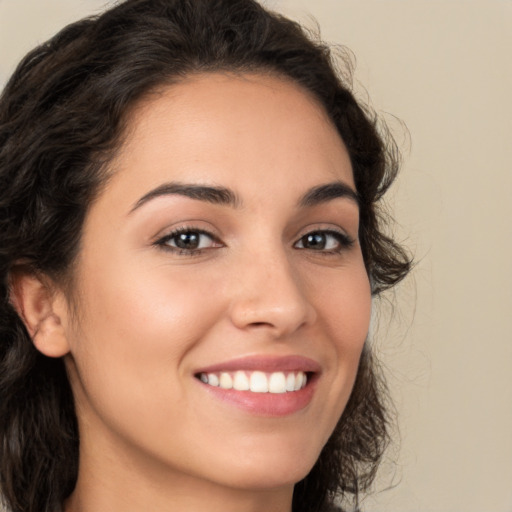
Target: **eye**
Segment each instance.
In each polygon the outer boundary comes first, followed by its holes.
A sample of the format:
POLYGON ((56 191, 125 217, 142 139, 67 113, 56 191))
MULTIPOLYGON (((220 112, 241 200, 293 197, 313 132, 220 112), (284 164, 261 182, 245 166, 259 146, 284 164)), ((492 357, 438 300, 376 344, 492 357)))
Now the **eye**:
POLYGON ((300 238, 294 246, 299 249, 303 249, 333 253, 340 252, 344 249, 350 248, 354 242, 350 237, 343 233, 331 230, 319 230, 308 233, 300 238))
POLYGON ((177 252, 181 254, 189 254, 198 253, 205 249, 217 247, 221 247, 222 245, 213 235, 201 229, 189 228, 180 228, 166 235, 158 240, 156 244, 166 249, 177 252))

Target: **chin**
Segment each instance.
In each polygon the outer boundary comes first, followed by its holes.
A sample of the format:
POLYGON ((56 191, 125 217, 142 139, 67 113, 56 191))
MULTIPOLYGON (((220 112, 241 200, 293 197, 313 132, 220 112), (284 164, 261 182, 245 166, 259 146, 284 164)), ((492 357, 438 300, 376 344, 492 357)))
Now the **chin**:
POLYGON ((304 464, 303 461, 297 460, 291 463, 284 463, 280 461, 271 462, 264 466, 259 466, 255 468, 244 468, 244 470, 238 471, 229 478, 226 478, 226 482, 232 487, 240 489, 260 491, 265 490, 278 489, 293 486, 307 476, 316 461, 311 464, 304 464))
POLYGON ((257 490, 279 488, 292 486, 307 476, 318 459, 322 446, 316 448, 303 444, 293 446, 293 443, 282 443, 280 447, 276 449, 275 445, 249 451, 238 451, 225 460, 226 465, 224 469, 218 468, 217 473, 223 473, 223 481, 236 488, 253 489, 257 490))

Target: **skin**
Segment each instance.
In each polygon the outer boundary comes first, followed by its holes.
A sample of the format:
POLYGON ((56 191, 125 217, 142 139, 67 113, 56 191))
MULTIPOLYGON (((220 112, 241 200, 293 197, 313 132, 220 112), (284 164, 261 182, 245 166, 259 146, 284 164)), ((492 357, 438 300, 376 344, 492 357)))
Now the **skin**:
POLYGON ((371 305, 370 288, 358 241, 359 210, 351 197, 336 197, 308 207, 298 203, 312 188, 338 181, 355 190, 347 149, 320 105, 298 86, 273 76, 213 74, 195 76, 150 96, 133 112, 124 144, 111 165, 113 176, 88 211, 75 272, 72 305, 63 292, 52 293, 51 312, 39 326, 36 346, 48 355, 64 356, 76 401, 81 440, 80 469, 76 488, 66 505, 66 512, 166 510, 173 511, 290 511, 294 484, 310 471, 349 399, 368 329, 371 305), (250 412, 213 397, 194 375, 199 368, 245 356, 305 356, 317 362, 319 369, 311 402, 298 411, 278 417, 250 412), (217 204, 176 194, 157 195, 140 203, 142 197, 168 182, 227 187, 237 196, 237 204, 217 204), (181 253, 171 247, 177 238, 161 239, 177 228, 210 232, 212 237, 201 235, 201 250, 181 253), (328 246, 308 246, 303 236, 321 231, 328 246), (346 246, 326 230, 337 231, 354 242, 346 246), (43 328, 50 317, 54 327, 43 328))

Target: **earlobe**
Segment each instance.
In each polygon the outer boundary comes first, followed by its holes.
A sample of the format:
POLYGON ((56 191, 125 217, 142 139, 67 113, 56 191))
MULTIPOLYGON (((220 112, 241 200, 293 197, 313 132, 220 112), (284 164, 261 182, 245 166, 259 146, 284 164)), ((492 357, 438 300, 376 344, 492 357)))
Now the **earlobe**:
POLYGON ((45 280, 33 272, 26 270, 14 270, 10 276, 10 301, 23 321, 30 336, 35 346, 40 352, 49 357, 61 357, 70 352, 63 319, 64 312, 60 304, 59 294, 53 291, 45 280))

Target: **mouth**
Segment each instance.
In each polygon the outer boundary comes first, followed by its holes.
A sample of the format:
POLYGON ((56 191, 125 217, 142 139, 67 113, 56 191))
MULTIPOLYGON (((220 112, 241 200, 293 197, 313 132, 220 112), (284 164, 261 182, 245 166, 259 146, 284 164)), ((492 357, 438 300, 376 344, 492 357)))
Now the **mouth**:
POLYGON ((306 408, 313 398, 321 372, 321 368, 319 364, 311 359, 300 356, 275 357, 251 356, 213 365, 199 370, 193 375, 196 379, 209 394, 213 397, 247 412, 261 416, 282 416, 292 414, 306 408))
POLYGON ((306 387, 308 380, 312 377, 312 372, 297 371, 277 371, 273 372, 237 370, 233 372, 201 372, 195 376, 205 384, 227 390, 233 389, 237 391, 248 391, 254 393, 268 393, 279 394, 296 392, 306 387))

